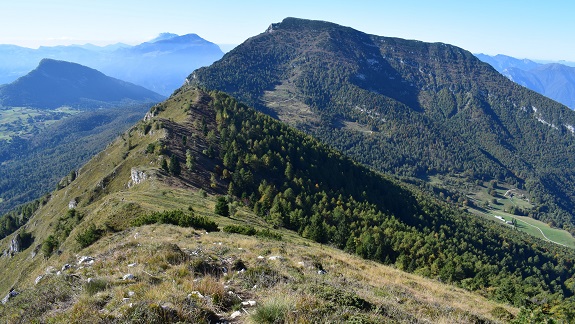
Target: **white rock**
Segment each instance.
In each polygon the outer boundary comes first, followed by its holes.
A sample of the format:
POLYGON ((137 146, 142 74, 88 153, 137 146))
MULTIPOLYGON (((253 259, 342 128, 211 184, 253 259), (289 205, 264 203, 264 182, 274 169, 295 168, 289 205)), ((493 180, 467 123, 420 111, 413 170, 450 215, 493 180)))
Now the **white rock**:
POLYGON ((280 260, 283 258, 280 256, 271 256, 267 259, 272 260, 280 260))
POLYGON ((71 269, 71 265, 69 264, 65 264, 61 269, 62 273, 63 272, 69 269, 70 267, 71 269))
POLYGON ((320 275, 324 275, 328 273, 324 270, 318 270, 318 272, 316 272, 320 275))
POLYGON ((78 263, 79 265, 83 263, 92 264, 93 264, 94 258, 89 256, 81 256, 79 259, 78 263))
POLYGON ((230 315, 231 320, 232 319, 234 319, 241 316, 243 314, 239 311, 236 311, 234 312, 230 315))
POLYGON ((127 274, 123 276, 122 279, 125 280, 134 280, 135 278, 136 277, 132 274, 127 274))
POLYGON ((191 298, 191 295, 194 295, 201 299, 205 298, 204 297, 199 291, 192 291, 190 295, 189 295, 191 298))
POLYGON ((35 285, 36 285, 42 280, 43 276, 44 275, 39 275, 35 280, 35 285))
POLYGON ((248 302, 249 306, 253 306, 252 307, 256 305, 256 301, 252 300, 249 300, 248 302))
POLYGON ((127 267, 134 267, 138 264, 136 263, 132 263, 127 265, 129 266, 127 267))
POLYGON ((260 256, 257 257, 257 259, 264 259, 264 257, 260 255, 260 256))
POLYGON ((129 291, 128 294, 129 297, 133 297, 135 294, 135 292, 131 291, 129 291))

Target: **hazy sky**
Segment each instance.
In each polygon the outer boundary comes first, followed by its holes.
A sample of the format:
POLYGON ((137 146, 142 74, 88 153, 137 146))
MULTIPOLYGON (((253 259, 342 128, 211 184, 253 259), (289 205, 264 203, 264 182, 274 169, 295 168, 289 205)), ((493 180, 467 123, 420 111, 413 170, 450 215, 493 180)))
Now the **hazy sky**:
POLYGON ((469 0, 409 0, 299 1, 201 0, 154 0, 148 1, 118 0, 0 0, 0 44, 13 44, 30 47, 45 45, 94 43, 100 45, 121 42, 136 44, 151 39, 161 32, 170 32, 180 34, 195 33, 208 40, 218 44, 238 44, 250 37, 261 33, 272 23, 281 21, 285 16, 329 21, 354 28, 367 33, 433 42, 443 42, 462 47, 474 53, 504 54, 522 58, 575 61, 575 44, 572 34, 575 30, 575 1, 569 0, 469 0))

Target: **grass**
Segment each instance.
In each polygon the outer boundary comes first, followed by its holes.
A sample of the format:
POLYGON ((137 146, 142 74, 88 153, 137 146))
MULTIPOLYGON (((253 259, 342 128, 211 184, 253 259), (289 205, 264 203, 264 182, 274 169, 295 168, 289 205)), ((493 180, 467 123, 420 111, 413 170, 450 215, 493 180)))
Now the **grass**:
MULTIPOLYGON (((137 126, 111 144, 81 169, 76 180, 66 187, 52 193, 51 198, 27 224, 27 230, 34 233, 36 241, 29 249, 10 258, 0 258, 0 291, 6 291, 13 286, 26 297, 0 307, 0 322, 28 322, 33 319, 39 322, 63 323, 76 322, 214 322, 228 320, 233 312, 241 310, 240 321, 263 322, 282 319, 289 322, 398 322, 469 323, 499 320, 492 314, 518 314, 518 309, 487 300, 480 295, 411 274, 348 254, 342 251, 304 239, 296 233, 284 229, 270 230, 270 226, 249 209, 240 206, 232 217, 224 217, 214 214, 215 196, 205 195, 191 185, 172 178, 166 179, 159 170, 159 161, 156 155, 145 153, 146 147, 166 135, 160 128, 144 135, 137 126), (151 212, 192 209, 195 215, 205 217, 217 223, 219 228, 234 226, 241 228, 253 227, 258 233, 269 233, 270 239, 236 233, 210 232, 197 228, 162 224, 151 224, 131 228, 132 220, 151 212), (80 223, 57 248, 61 251, 46 259, 41 253, 32 258, 30 253, 37 244, 53 233, 59 219, 68 212, 68 202, 73 199, 79 202, 76 211, 84 215, 80 223), (83 247, 75 238, 91 224, 97 229, 109 229, 98 239, 83 247), (143 183, 128 187, 133 167, 143 170, 148 177, 143 183), (46 273, 48 269, 60 270, 64 264, 73 265, 60 276, 50 275, 35 285, 35 278, 46 273), (79 256, 92 256, 96 261, 90 265, 78 265, 79 256), (62 292, 48 299, 38 291, 62 292), (256 300, 257 307, 241 305, 246 300, 256 300), (125 274, 133 274, 133 279, 123 280, 125 274)), ((177 121, 186 116, 185 107, 191 98, 173 97, 169 101, 184 108, 170 110, 167 117, 177 121)), ((5 246, 9 237, 1 241, 5 246)))
POLYGON ((40 129, 53 123, 60 119, 68 117, 79 112, 79 111, 66 107, 62 107, 54 110, 43 110, 21 107, 8 107, 0 110, 0 140, 9 140, 16 135, 25 137, 31 135, 35 130, 40 129))
MULTIPOLYGON (((513 207, 517 207, 524 210, 531 210, 534 206, 525 199, 519 198, 515 195, 511 197, 504 195, 511 188, 501 184, 495 189, 496 197, 491 196, 488 192, 487 184, 469 196, 477 206, 482 206, 484 202, 488 202, 490 207, 483 209, 471 209, 474 213, 492 217, 499 216, 508 221, 516 219, 518 224, 517 229, 533 236, 572 248, 575 248, 575 238, 567 231, 560 229, 551 227, 547 224, 529 217, 515 215, 505 212, 513 207), (493 203, 494 198, 497 203, 493 203)), ((518 195, 527 194, 523 191, 513 189, 518 195)), ((500 222, 497 218, 493 220, 500 222)))

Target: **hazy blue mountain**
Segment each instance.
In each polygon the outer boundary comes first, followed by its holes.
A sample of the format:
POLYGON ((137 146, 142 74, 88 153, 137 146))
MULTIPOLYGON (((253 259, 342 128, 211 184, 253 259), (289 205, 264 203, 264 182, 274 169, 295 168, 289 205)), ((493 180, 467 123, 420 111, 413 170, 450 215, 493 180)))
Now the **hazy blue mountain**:
POLYGON ((575 109, 575 67, 557 63, 548 63, 544 64, 525 59, 522 60, 503 55, 490 56, 483 54, 475 54, 479 59, 491 65, 497 70, 511 80, 519 84, 555 100, 567 106, 572 109, 575 109))
POLYGON ((491 56, 484 54, 476 54, 475 56, 480 59, 480 60, 489 64, 497 70, 501 72, 509 68, 518 68, 522 70, 529 70, 537 67, 543 64, 540 64, 528 59, 519 59, 512 57, 504 55, 499 54, 495 56, 491 56))
POLYGON ((164 97, 145 88, 107 76, 96 70, 74 63, 49 59, 43 59, 38 67, 29 73, 10 84, 0 87, 0 101, 3 106, 30 107, 45 109, 51 109, 66 106, 85 109, 96 108, 104 106, 114 106, 123 101, 154 102, 161 101, 164 97))
POLYGON ((143 43, 136 46, 119 49, 112 54, 117 60, 108 61, 101 66, 100 70, 115 77, 138 84, 161 94, 168 95, 184 83, 186 76, 196 68, 209 65, 223 56, 221 49, 215 44, 207 41, 195 34, 189 34, 180 36, 173 34, 163 33, 153 41, 143 43), (124 64, 118 64, 118 60, 122 60, 124 64))
POLYGON ((187 75, 193 70, 202 66, 208 65, 221 58, 224 54, 217 45, 203 39, 196 34, 180 35, 169 33, 163 33, 150 41, 134 46, 119 43, 106 46, 99 46, 91 44, 63 46, 41 47, 34 49, 11 45, 0 45, 0 84, 9 83, 24 75, 37 66, 42 59, 47 58, 77 63, 96 69, 110 76, 142 86, 166 96, 182 85, 187 75))

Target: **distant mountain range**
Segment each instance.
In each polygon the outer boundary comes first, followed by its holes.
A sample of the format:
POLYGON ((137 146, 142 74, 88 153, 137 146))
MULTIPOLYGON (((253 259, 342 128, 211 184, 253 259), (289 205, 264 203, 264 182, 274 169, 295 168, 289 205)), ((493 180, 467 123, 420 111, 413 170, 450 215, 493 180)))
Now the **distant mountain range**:
POLYGON ((210 64, 224 55, 221 49, 215 44, 205 40, 195 34, 179 35, 168 33, 162 33, 153 40, 134 46, 120 43, 102 47, 89 44, 82 45, 43 47, 36 49, 25 48, 13 45, 0 45, 0 84, 9 83, 24 75, 37 66, 42 59, 47 58, 72 62, 84 65, 98 70, 110 76, 140 85, 165 96, 169 95, 183 83, 187 75, 196 68, 210 64))
POLYGON ((519 84, 555 100, 567 106, 572 109, 575 109, 575 67, 557 63, 549 63, 545 64, 539 63, 526 59, 519 59, 508 56, 502 55, 491 56, 483 54, 475 54, 479 59, 491 65, 498 71, 513 81, 519 84))
POLYGON ((37 68, 8 85, 0 86, 0 188, 0 214, 17 205, 38 197, 53 188, 62 177, 81 165, 102 149, 116 136, 142 118, 149 107, 166 97, 139 86, 107 76, 96 70, 74 63, 43 58, 37 68), (53 109, 64 106, 74 108, 71 113, 53 109))
POLYGON ((73 108, 90 109, 104 107, 116 106, 123 102, 131 101, 140 102, 157 102, 162 100, 166 97, 142 87, 107 76, 96 70, 74 63, 49 59, 43 59, 35 70, 7 85, 0 86, 0 104, 4 106, 21 107, 31 107, 43 109, 53 109, 64 106, 69 106, 73 108))

